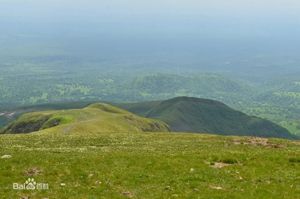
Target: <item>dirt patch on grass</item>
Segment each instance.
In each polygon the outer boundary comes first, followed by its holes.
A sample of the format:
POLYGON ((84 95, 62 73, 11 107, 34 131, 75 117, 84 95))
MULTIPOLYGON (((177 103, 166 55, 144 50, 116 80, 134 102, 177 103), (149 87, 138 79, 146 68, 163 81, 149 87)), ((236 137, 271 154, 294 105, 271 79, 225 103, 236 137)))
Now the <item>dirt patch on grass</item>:
POLYGON ((218 186, 210 185, 209 187, 210 189, 219 190, 224 190, 224 188, 220 186, 218 186))
POLYGON ((210 167, 214 168, 219 169, 233 165, 231 164, 220 162, 216 162, 210 165, 210 167))
POLYGON ((27 176, 31 177, 39 175, 43 172, 42 171, 40 168, 34 167, 32 168, 30 168, 24 171, 24 175, 27 176))
POLYGON ((133 198, 134 197, 133 193, 132 193, 128 191, 124 191, 126 192, 122 192, 122 195, 128 198, 133 198))
POLYGON ((20 199, 30 199, 30 197, 26 196, 21 196, 20 199))
POLYGON ((268 148, 284 148, 285 146, 281 144, 276 143, 272 143, 268 138, 264 138, 254 137, 253 138, 243 139, 239 139, 237 138, 232 141, 234 145, 245 145, 260 146, 268 148))
POLYGON ((227 159, 215 160, 215 161, 210 163, 210 167, 214 168, 219 169, 226 167, 228 167, 232 165, 238 164, 238 161, 236 159, 228 158, 227 159))
POLYGON ((0 157, 2 158, 0 159, 9 159, 13 157, 10 155, 4 155, 0 157))

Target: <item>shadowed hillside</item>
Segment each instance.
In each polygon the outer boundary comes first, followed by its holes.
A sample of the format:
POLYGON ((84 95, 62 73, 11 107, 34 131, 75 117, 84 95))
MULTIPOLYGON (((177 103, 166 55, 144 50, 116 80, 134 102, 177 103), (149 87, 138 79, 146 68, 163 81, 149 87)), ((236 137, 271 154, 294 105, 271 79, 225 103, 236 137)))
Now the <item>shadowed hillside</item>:
POLYGON ((266 137, 295 138, 287 130, 267 120, 261 119, 257 117, 251 117, 241 112, 235 110, 218 101, 197 98, 183 97, 176 98, 164 101, 156 102, 129 104, 119 105, 123 108, 135 113, 146 117, 160 119, 170 125, 172 131, 199 132, 215 133, 225 135, 242 135, 266 137))

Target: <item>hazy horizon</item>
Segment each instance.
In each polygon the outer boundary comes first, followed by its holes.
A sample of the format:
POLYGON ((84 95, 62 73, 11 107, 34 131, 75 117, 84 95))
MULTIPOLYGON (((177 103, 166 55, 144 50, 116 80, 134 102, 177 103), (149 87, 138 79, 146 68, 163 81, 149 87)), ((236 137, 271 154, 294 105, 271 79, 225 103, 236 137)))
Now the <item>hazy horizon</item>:
POLYGON ((300 15, 298 11, 300 7, 300 2, 292 0, 266 1, 240 1, 234 0, 228 1, 214 0, 209 2, 192 0, 182 1, 160 1, 114 0, 107 2, 91 1, 49 0, 40 1, 32 0, 2 0, 0 6, 0 22, 1 30, 0 43, 2 47, 0 51, 1 58, 7 62, 26 59, 45 59, 53 61, 70 60, 74 63, 95 62, 102 68, 102 61, 113 63, 122 68, 132 65, 133 69, 144 67, 153 68, 165 68, 180 67, 182 71, 225 71, 249 73, 255 71, 274 69, 279 73, 289 73, 300 72, 300 60, 298 56, 300 49, 300 15))

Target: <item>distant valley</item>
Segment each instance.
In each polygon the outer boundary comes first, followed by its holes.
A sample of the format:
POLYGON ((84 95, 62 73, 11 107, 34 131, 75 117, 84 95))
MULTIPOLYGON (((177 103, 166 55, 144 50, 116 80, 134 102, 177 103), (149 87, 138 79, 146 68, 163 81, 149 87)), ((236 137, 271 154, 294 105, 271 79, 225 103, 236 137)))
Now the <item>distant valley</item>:
MULTIPOLYGON (((80 73, 68 70, 63 67, 57 67, 57 70, 51 70, 47 67, 42 67, 31 63, 29 67, 24 71, 21 66, 4 66, 0 68, 1 72, 0 77, 0 89, 1 93, 0 100, 0 113, 14 113, 17 115, 25 109, 32 107, 33 111, 38 107, 70 108, 75 107, 80 107, 91 102, 103 101, 117 103, 128 103, 163 100, 179 96, 185 96, 212 99, 222 102, 237 110, 241 111, 249 115, 267 119, 288 129, 291 133, 300 135, 299 117, 300 113, 300 86, 298 76, 295 74, 265 79, 261 78, 256 79, 222 73, 201 73, 191 74, 185 73, 181 74, 171 73, 133 73, 103 72, 96 67, 90 66, 83 70, 80 73), (17 76, 17 79, 12 79, 11 76, 17 76)), ((8 123, 11 119, 5 115, 0 115, 0 127, 8 123)))

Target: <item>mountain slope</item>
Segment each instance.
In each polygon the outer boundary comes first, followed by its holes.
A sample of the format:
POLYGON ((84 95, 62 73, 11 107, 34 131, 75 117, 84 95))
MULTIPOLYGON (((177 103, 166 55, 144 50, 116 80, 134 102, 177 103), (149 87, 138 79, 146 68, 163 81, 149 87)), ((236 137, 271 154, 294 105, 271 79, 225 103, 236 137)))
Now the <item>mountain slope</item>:
POLYGON ((225 135, 242 135, 266 137, 295 138, 289 132, 289 131, 269 121, 255 117, 251 117, 243 113, 234 110, 222 103, 217 101, 197 98, 185 97, 179 97, 174 99, 158 102, 130 104, 119 105, 130 111, 149 118, 153 118, 161 120, 167 123, 170 127, 172 131, 199 132, 213 133, 225 135), (148 107, 147 109, 143 109, 143 107, 148 107))
POLYGON ((77 109, 54 111, 48 111, 28 113, 23 115, 6 127, 3 131, 3 133, 29 133, 38 131, 62 133, 98 132, 139 132, 143 131, 152 132, 164 132, 169 130, 167 125, 163 122, 141 117, 116 107, 102 103, 97 103, 82 109, 77 109))

